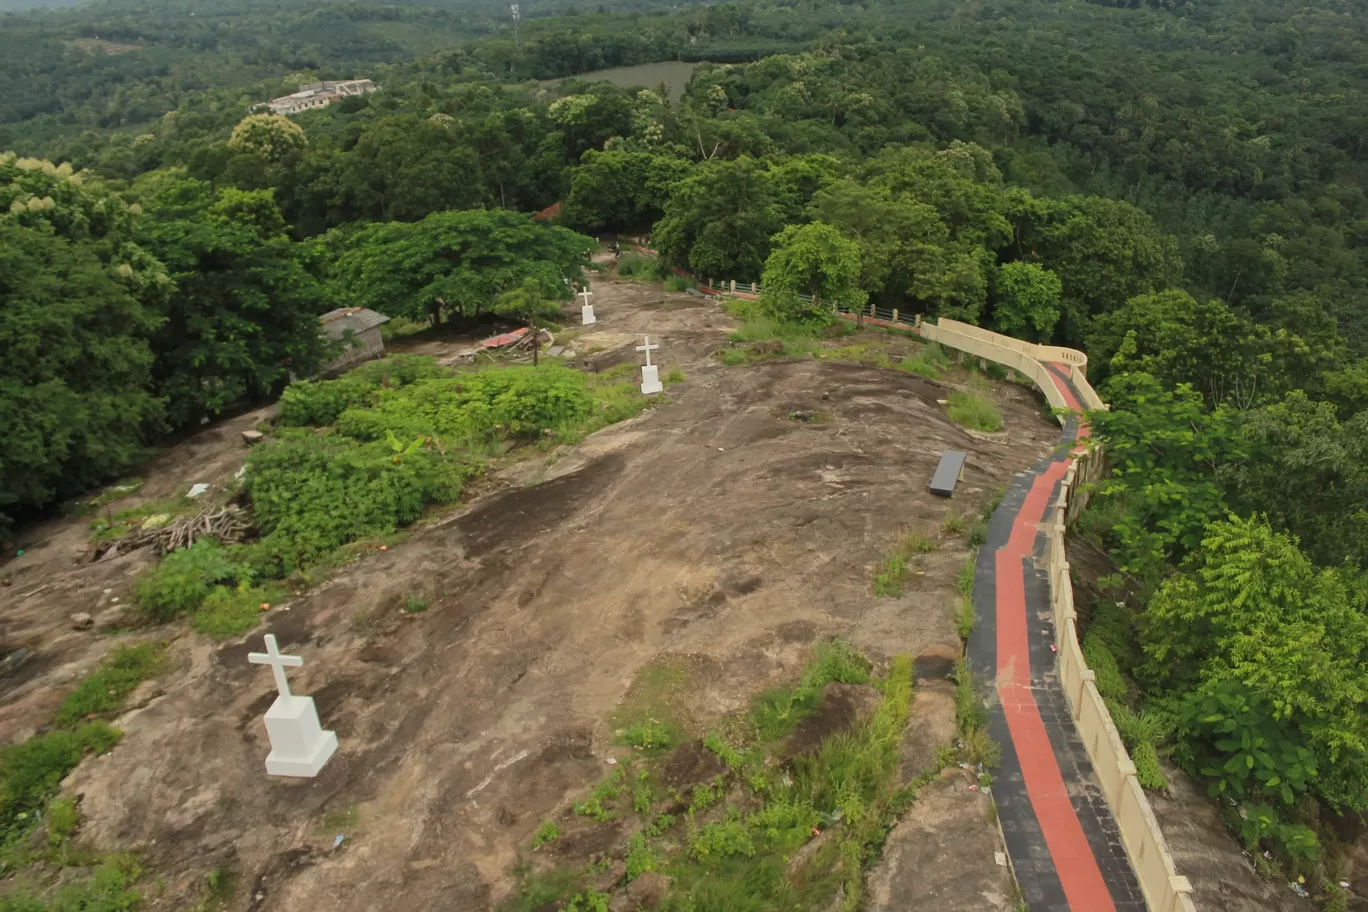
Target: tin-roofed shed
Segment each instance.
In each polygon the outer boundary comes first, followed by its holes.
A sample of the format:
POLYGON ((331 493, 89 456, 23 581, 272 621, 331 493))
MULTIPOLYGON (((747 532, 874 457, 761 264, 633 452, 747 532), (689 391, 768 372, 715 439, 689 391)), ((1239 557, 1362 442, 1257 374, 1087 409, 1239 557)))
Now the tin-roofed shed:
POLYGON ((372 358, 380 357, 385 351, 380 326, 391 318, 363 307, 333 309, 319 318, 323 334, 329 339, 344 343, 347 347, 335 360, 326 365, 322 373, 326 375, 336 375, 372 358))

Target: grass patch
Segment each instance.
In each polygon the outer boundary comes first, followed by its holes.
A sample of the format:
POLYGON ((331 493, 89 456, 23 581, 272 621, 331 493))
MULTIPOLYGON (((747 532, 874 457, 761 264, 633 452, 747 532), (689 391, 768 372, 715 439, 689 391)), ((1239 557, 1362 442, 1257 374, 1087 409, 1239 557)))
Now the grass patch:
POLYGON ((936 548, 936 544, 931 538, 909 529, 903 531, 876 571, 873 583, 874 594, 878 597, 898 597, 902 595, 910 565, 918 555, 933 552, 936 548))
POLYGON ((105 858, 97 864, 88 876, 39 893, 21 886, 0 900, 0 910, 7 912, 131 912, 141 907, 143 896, 132 887, 142 874, 138 861, 131 855, 113 855, 105 858))
POLYGON ((672 367, 665 375, 662 381, 664 385, 671 385, 684 382, 686 378, 682 370, 677 367, 672 367))
POLYGON ((664 290, 668 292, 683 292, 693 287, 693 283, 689 279, 676 275, 671 275, 665 278, 663 285, 664 290))
POLYGON ((668 268, 657 258, 644 255, 634 251, 623 252, 621 257, 616 261, 617 276, 650 282, 663 281, 670 276, 668 268))
POLYGON ((995 432, 1001 430, 1003 424, 1001 414, 996 405, 982 392, 971 390, 954 392, 949 395, 948 414, 952 421, 964 427, 985 432, 995 432))
POLYGON ((806 667, 796 687, 772 689, 761 694, 752 705, 751 717, 761 738, 768 741, 778 740, 792 730, 800 720, 814 712, 818 706, 822 690, 833 681, 850 684, 863 684, 869 682, 869 662, 842 640, 829 640, 816 647, 813 661, 806 667))
POLYGON ((967 641, 976 624, 977 620, 972 598, 968 597, 961 597, 959 606, 956 616, 956 630, 962 641, 967 641))
POLYGON ((355 807, 337 809, 325 812, 321 821, 321 829, 326 835, 342 834, 355 830, 359 821, 359 814, 355 807))
POLYGON ((956 588, 961 595, 968 598, 972 597, 974 587, 976 563, 976 555, 971 554, 961 566, 956 579, 956 588))
POLYGON ((622 703, 614 712, 610 720, 616 731, 616 740, 651 753, 662 752, 682 742, 692 731, 691 703, 697 677, 703 670, 689 658, 684 656, 664 656, 643 668, 632 683, 622 703))
POLYGON ((900 370, 930 380, 939 380, 950 367, 949 359, 939 345, 930 343, 914 356, 903 360, 896 366, 900 370))
POLYGON ((69 728, 91 718, 110 718, 122 710, 126 698, 140 683, 161 673, 165 663, 165 645, 160 643, 146 643, 141 645, 117 647, 64 699, 53 721, 58 727, 69 728))
POLYGON ((947 513, 942 523, 942 532, 947 535, 959 535, 963 533, 965 529, 965 520, 952 510, 947 513))
POLYGON ((6 841, 28 830, 36 813, 40 811, 55 792, 63 779, 87 753, 102 753, 117 744, 121 734, 102 721, 94 721, 73 729, 58 729, 29 739, 0 751, 0 832, 6 841))
POLYGON ((241 635, 255 628, 263 612, 262 605, 272 606, 284 599, 284 590, 279 588, 260 588, 247 586, 240 588, 218 587, 213 590, 191 617, 191 624, 196 631, 217 639, 230 639, 241 635))

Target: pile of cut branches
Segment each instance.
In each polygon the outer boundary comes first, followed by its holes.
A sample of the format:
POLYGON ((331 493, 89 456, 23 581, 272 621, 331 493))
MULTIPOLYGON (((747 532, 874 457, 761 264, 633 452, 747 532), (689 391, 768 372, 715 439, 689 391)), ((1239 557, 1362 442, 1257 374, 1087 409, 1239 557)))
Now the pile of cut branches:
POLYGON ((96 543, 87 554, 85 562, 93 562, 112 555, 130 552, 150 545, 156 547, 159 555, 191 546, 201 538, 210 537, 226 544, 240 542, 254 529, 254 524, 249 514, 240 507, 231 504, 223 507, 209 507, 193 515, 183 517, 163 527, 138 530, 115 540, 96 543))

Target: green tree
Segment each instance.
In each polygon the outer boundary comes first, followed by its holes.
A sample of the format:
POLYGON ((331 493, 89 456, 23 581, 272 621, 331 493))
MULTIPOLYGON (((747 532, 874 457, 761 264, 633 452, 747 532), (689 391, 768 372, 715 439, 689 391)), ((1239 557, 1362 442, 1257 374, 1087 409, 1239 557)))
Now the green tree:
POLYGON ((176 289, 159 297, 162 320, 153 341, 156 358, 153 387, 167 402, 167 416, 173 425, 181 426, 215 414, 238 400, 257 400, 280 391, 292 373, 306 377, 317 367, 324 353, 316 316, 328 309, 324 289, 303 269, 299 247, 282 233, 283 222, 274 205, 271 191, 241 191, 230 188, 221 191, 207 209, 174 217, 147 219, 138 239, 166 265, 176 289))
POLYGON ((478 156, 462 141, 459 131, 447 124, 406 114, 380 119, 367 126, 345 158, 336 179, 338 195, 353 218, 412 221, 438 211, 479 205, 487 197, 478 156))
POLYGON ((1229 464, 1221 475, 1232 503, 1245 513, 1265 513, 1273 525, 1296 536, 1309 556, 1323 566, 1337 566, 1347 561, 1368 567, 1368 413, 1361 413, 1341 424, 1331 403, 1313 401, 1303 392, 1295 389, 1281 401, 1250 411, 1244 416, 1242 432, 1248 451, 1248 458, 1229 464))
POLYGON ((993 314, 998 331, 1011 336, 1039 342, 1049 342, 1059 318, 1062 285, 1056 274, 1037 265, 1023 262, 1011 262, 998 267, 996 284, 997 300, 993 314))
POLYGON ((867 294, 859 285, 861 271, 859 247, 831 226, 818 221, 801 226, 791 225, 774 237, 774 249, 766 261, 762 281, 762 302, 777 318, 797 322, 829 323, 835 304, 861 314, 867 294), (803 302, 799 295, 810 295, 814 299, 809 303, 803 302))
MULTIPOLYGON (((1316 569, 1291 536, 1273 531, 1262 517, 1243 519, 1233 516, 1210 524, 1188 571, 1165 582, 1147 607, 1142 628, 1146 676, 1165 690, 1214 696, 1233 684, 1266 706, 1266 718, 1280 734, 1269 745, 1284 740, 1313 754, 1319 774, 1306 782, 1332 806, 1359 810, 1368 807, 1368 677, 1362 671, 1368 652, 1368 622, 1363 597, 1339 569, 1316 569)), ((1290 775, 1286 766, 1306 765, 1294 759, 1288 764, 1261 759, 1257 752, 1250 757, 1266 775, 1254 786, 1244 784, 1253 766, 1235 769, 1220 768, 1219 776, 1233 779, 1237 793, 1249 788, 1282 796, 1288 804, 1294 796, 1281 788, 1290 775)), ((1209 744, 1228 756, 1243 750, 1254 722, 1224 732, 1229 737, 1209 744)))
POLYGON ((68 497, 121 472, 143 455, 146 436, 162 416, 162 403, 149 392, 153 359, 148 340, 156 328, 156 317, 140 304, 129 279, 101 261, 90 246, 0 218, 0 347, 6 355, 0 363, 0 529, 7 527, 17 514, 68 497))
POLYGON ((233 151, 259 155, 269 161, 279 161, 289 155, 300 151, 308 145, 307 137, 302 127, 283 115, 263 113, 248 115, 234 127, 228 145, 233 151))
POLYGON ((661 216, 672 187, 690 172, 692 166, 685 160, 644 152, 590 151, 585 152, 579 165, 571 171, 570 191, 566 199, 562 218, 569 227, 589 233, 604 231, 625 232, 647 231, 661 216))
POLYGON ((656 224, 652 240, 664 259, 672 266, 689 269, 706 278, 747 280, 760 275, 771 249, 771 238, 783 227, 782 210, 768 170, 760 163, 745 156, 734 161, 708 160, 675 186, 661 220, 656 224))
POLYGON ((333 234, 326 242, 342 252, 330 272, 340 297, 351 304, 368 307, 389 315, 440 322, 444 314, 455 313, 471 318, 494 307, 499 296, 533 278, 547 300, 568 300, 572 284, 582 279, 582 270, 595 244, 591 239, 559 227, 537 224, 518 212, 476 210, 436 213, 416 223, 393 223, 333 234))
POLYGON ((1245 457, 1245 446, 1239 432, 1239 413, 1226 407, 1208 411, 1201 396, 1186 384, 1168 390, 1150 374, 1125 372, 1111 377, 1100 392, 1111 408, 1088 414, 1094 435, 1105 447, 1114 475, 1100 487, 1103 497, 1118 497, 1124 510, 1113 534, 1119 546, 1115 552, 1124 569, 1137 574, 1154 576, 1198 547, 1207 525, 1229 512, 1218 473, 1245 457))

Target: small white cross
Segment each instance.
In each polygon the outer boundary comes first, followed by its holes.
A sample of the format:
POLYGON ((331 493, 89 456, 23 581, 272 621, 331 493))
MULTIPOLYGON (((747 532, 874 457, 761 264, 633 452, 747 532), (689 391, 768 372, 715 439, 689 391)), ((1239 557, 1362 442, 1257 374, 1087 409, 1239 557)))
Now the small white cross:
POLYGON ((250 663, 271 665, 276 685, 281 696, 287 698, 292 697, 283 667, 301 667, 304 663, 302 658, 297 656, 283 655, 279 652, 275 635, 267 634, 265 638, 266 653, 249 653, 248 658, 250 663))
POLYGON ((589 306, 589 299, 592 294, 593 293, 586 288, 578 294, 584 298, 584 306, 589 306))
POLYGON ((651 366, 651 361, 650 352, 660 348, 659 344, 652 345, 649 341, 649 336, 644 334, 643 338, 645 344, 636 347, 636 350, 645 352, 646 358, 646 366, 651 366))

